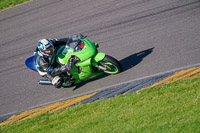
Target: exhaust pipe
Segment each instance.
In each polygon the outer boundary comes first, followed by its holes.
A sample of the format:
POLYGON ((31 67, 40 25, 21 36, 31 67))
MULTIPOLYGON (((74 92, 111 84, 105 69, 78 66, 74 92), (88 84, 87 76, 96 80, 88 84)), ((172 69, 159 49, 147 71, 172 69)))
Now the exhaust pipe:
POLYGON ((44 85, 52 85, 51 81, 47 79, 40 79, 38 82, 39 84, 44 85))

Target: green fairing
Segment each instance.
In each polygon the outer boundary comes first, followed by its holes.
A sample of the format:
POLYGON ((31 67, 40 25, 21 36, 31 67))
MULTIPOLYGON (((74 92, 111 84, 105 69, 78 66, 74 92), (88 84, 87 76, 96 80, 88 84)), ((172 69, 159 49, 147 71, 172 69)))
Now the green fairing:
POLYGON ((75 78, 75 84, 89 79, 95 77, 104 73, 104 71, 102 70, 97 69, 98 66, 100 61, 102 61, 106 55, 105 53, 98 52, 97 47, 98 49, 98 44, 96 43, 91 42, 90 40, 84 39, 80 39, 83 43, 84 41, 84 46, 81 50, 74 52, 74 48, 68 46, 68 45, 61 47, 58 51, 56 60, 60 65, 67 64, 69 59, 71 56, 75 56, 79 58, 80 60, 79 62, 75 64, 71 71, 71 75, 75 78))
POLYGON ((98 62, 104 59, 105 55, 105 53, 102 53, 100 52, 96 54, 92 61, 92 65, 96 67, 98 66, 98 62))
POLYGON ((86 39, 81 39, 85 44, 85 48, 84 48, 80 51, 78 52, 74 52, 71 50, 67 52, 69 53, 65 53, 65 46, 63 49, 62 53, 57 56, 57 62, 61 64, 67 64, 70 57, 73 55, 77 56, 81 61, 81 62, 86 60, 92 57, 96 54, 97 50, 96 52, 96 48, 95 44, 90 41, 86 39))

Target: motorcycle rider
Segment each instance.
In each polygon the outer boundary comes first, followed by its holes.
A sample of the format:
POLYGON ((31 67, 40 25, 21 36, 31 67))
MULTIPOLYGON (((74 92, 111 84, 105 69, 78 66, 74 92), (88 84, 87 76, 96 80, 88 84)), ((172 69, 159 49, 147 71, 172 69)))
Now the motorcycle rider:
MULTIPOLYGON (((72 67, 75 63, 75 60, 72 58, 69 59, 68 64, 61 66, 60 65, 56 63, 55 59, 56 57, 56 53, 60 47, 66 45, 69 39, 74 39, 83 38, 85 37, 81 34, 79 35, 75 35, 68 37, 60 39, 42 39, 38 41, 38 45, 34 54, 35 54, 36 58, 35 58, 36 60, 35 61, 38 73, 42 76, 48 78, 56 88, 60 88, 64 82, 64 80, 63 78, 59 77, 61 73, 66 73, 67 76, 70 77, 70 72, 72 67)), ((64 83, 68 82, 69 79, 68 80, 64 83)))

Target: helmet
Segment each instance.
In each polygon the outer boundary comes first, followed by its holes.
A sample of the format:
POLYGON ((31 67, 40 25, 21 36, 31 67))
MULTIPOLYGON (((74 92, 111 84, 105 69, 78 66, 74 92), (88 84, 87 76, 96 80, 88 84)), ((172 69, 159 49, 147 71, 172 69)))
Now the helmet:
POLYGON ((42 55, 49 56, 53 54, 54 47, 52 42, 50 40, 46 39, 42 39, 38 41, 38 48, 42 55))

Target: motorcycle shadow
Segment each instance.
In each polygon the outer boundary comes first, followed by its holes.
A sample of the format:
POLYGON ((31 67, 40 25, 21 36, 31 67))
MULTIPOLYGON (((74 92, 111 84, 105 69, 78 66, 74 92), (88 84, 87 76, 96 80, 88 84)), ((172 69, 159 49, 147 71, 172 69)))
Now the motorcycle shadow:
POLYGON ((142 62, 143 59, 147 56, 153 52, 154 46, 153 48, 147 49, 134 54, 127 57, 121 60, 120 59, 120 63, 121 63, 123 68, 123 72, 127 71, 127 70, 132 68, 133 67, 137 65, 141 62, 142 62))
MULTIPOLYGON (((153 48, 147 49, 131 55, 121 60, 120 61, 120 62, 122 66, 122 72, 124 72, 128 70, 142 62, 143 59, 147 56, 153 52, 154 46, 153 48)), ((89 81, 82 82, 74 86, 76 87, 72 90, 74 91, 79 88, 88 83, 89 82, 90 82, 101 79, 102 78, 106 78, 104 77, 109 76, 109 74, 104 74, 100 76, 93 79, 87 80, 89 81)))

